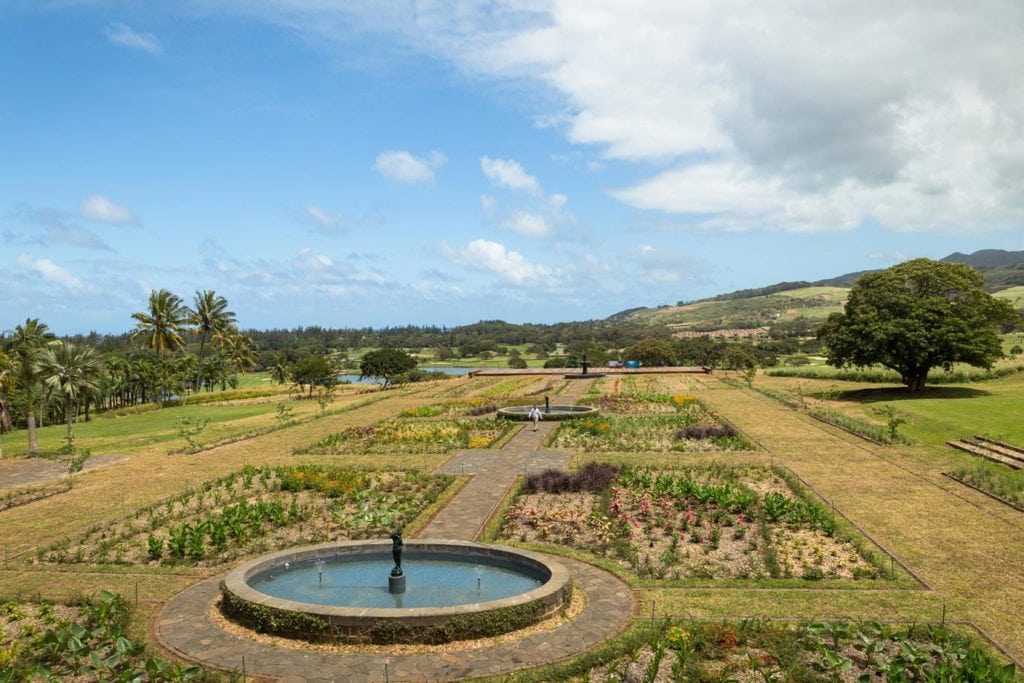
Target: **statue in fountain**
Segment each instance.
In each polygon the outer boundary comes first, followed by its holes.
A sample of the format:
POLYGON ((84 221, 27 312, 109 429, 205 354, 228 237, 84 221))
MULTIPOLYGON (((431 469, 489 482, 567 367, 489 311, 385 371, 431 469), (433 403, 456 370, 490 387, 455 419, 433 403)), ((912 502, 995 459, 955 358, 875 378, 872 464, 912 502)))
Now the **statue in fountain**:
POLYGON ((402 534, 402 529, 398 528, 392 533, 390 537, 393 543, 392 553, 395 564, 395 566, 391 573, 395 576, 398 576, 402 574, 401 561, 401 556, 404 545, 402 534))
POLYGON ((389 577, 389 592, 392 594, 401 594, 405 592, 406 588, 406 578, 401 567, 401 556, 404 545, 401 526, 393 532, 390 537, 393 543, 392 552, 395 565, 391 571, 389 577))

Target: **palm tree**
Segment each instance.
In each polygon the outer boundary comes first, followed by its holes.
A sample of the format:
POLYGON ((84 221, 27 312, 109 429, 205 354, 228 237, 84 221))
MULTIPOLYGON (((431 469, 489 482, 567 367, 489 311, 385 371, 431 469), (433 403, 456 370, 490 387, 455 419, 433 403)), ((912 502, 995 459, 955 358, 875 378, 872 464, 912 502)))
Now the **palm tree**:
POLYGON ((184 341, 181 335, 189 316, 189 310, 178 296, 164 289, 151 292, 148 304, 149 311, 132 313, 132 318, 136 320, 136 330, 131 337, 146 336, 146 346, 156 351, 158 358, 164 350, 176 351, 184 347, 184 341))
POLYGON ((215 294, 212 290, 196 291, 194 298, 195 307, 191 312, 189 321, 194 327, 194 332, 200 335, 200 347, 196 372, 195 391, 199 391, 206 342, 213 334, 215 338, 223 338, 223 334, 233 326, 235 319, 235 314, 227 309, 228 304, 225 298, 215 294))
POLYGON ((14 368, 18 383, 25 395, 26 425, 29 440, 28 457, 38 456, 38 444, 35 414, 35 390, 40 378, 36 364, 43 349, 48 342, 55 338, 45 323, 40 323, 38 319, 27 319, 23 325, 16 326, 10 338, 10 347, 13 354, 14 368))
MULTIPOLYGON (((135 331, 131 337, 144 336, 148 347, 155 350, 159 361, 163 350, 175 351, 183 348, 185 343, 181 335, 189 318, 189 310, 178 296, 164 289, 151 292, 148 305, 149 311, 132 313, 132 317, 137 321, 135 331)), ((161 405, 167 389, 167 378, 165 373, 159 398, 161 405)))
POLYGON ((269 371, 270 377, 273 381, 279 384, 286 384, 290 379, 290 372, 288 368, 280 357, 278 357, 274 365, 270 367, 269 371))
POLYGON ((230 337, 230 345, 228 353, 228 362, 233 367, 236 372, 242 372, 256 365, 258 359, 255 352, 255 344, 251 338, 243 334, 237 332, 230 337))
POLYGON ((97 392, 103 369, 102 357, 91 347, 64 340, 51 343, 42 350, 36 363, 36 368, 47 389, 47 394, 57 392, 62 396, 67 429, 66 438, 69 445, 73 445, 73 419, 80 401, 97 392))

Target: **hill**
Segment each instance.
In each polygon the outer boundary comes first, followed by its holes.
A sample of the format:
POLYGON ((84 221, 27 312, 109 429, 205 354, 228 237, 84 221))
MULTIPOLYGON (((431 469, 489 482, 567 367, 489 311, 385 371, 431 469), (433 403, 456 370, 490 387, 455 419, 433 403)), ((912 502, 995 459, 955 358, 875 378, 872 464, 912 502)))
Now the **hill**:
MULTIPOLYGON (((813 282, 801 281, 787 281, 759 288, 740 290, 704 299, 653 308, 639 307, 616 313, 607 320, 620 323, 627 322, 640 325, 664 325, 677 335, 717 331, 724 336, 749 336, 749 330, 759 328, 768 329, 798 324, 814 326, 833 312, 841 312, 849 290, 861 275, 870 271, 857 271, 813 282)), ((1017 308, 1024 308, 1024 252, 987 249, 968 254, 956 252, 945 257, 941 261, 969 264, 982 272, 987 290, 1014 303, 1017 308)))

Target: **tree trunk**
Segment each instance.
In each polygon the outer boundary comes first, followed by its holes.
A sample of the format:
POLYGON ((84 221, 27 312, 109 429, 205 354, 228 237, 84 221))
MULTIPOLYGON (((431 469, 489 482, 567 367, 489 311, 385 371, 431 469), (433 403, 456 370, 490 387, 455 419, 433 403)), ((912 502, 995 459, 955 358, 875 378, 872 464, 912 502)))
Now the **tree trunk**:
MULTIPOLYGON (((205 347, 206 335, 205 330, 201 337, 201 342, 197 367, 194 389, 197 394, 200 389, 201 375, 203 367, 204 347, 205 347)), ((183 399, 182 405, 184 405, 184 401, 183 399)))
POLYGON ((74 409, 72 408, 70 398, 65 398, 66 434, 66 442, 69 444, 73 444, 73 425, 74 409))
POLYGON ((28 457, 34 457, 38 455, 38 442, 36 430, 36 422, 34 413, 30 410, 26 417, 26 423, 29 441, 28 457))
POLYGON ((903 372, 902 379, 908 390, 913 392, 922 391, 925 387, 928 373, 931 368, 925 367, 919 367, 903 372))

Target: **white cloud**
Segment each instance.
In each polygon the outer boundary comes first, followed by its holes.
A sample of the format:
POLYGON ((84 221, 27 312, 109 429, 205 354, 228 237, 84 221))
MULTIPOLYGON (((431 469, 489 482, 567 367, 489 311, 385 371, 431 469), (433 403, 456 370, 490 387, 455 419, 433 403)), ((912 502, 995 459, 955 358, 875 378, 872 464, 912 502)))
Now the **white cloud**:
POLYGON ((514 190, 522 190, 536 194, 540 192, 540 184, 535 177, 528 174, 520 163, 514 160, 495 159, 485 156, 480 159, 481 168, 486 177, 496 184, 514 190))
POLYGON ((53 282, 71 290, 81 290, 82 282, 70 272, 49 259, 44 258, 36 259, 25 253, 21 253, 18 257, 17 262, 20 268, 37 272, 48 282, 53 282))
POLYGON ((524 211, 514 211, 504 223, 505 227, 517 233, 525 236, 538 238, 549 237, 553 234, 552 228, 544 216, 524 211))
POLYGON ((406 150, 390 150, 382 153, 377 157, 374 167, 381 175, 400 182, 413 184, 432 181, 435 176, 435 171, 446 163, 447 159, 442 153, 434 151, 429 158, 416 157, 406 150))
POLYGON ((113 202, 109 199, 100 195, 92 195, 85 199, 80 208, 81 217, 96 221, 119 225, 130 225, 140 223, 137 215, 128 209, 113 202))
MULTIPOLYGON (((711 229, 779 228, 793 230, 850 229, 870 222, 890 228, 962 232, 1019 227, 1024 221, 1024 135, 1024 41, 1019 40, 1024 13, 1019 0, 995 0, 983 3, 888 2, 884 0, 770 3, 753 0, 605 0, 597 3, 572 0, 436 3, 346 3, 344 7, 321 0, 270 0, 260 3, 207 0, 305 31, 347 50, 345 37, 356 31, 380 31, 416 50, 446 59, 477 75, 539 83, 535 121, 562 130, 571 142, 600 148, 606 160, 657 161, 664 169, 615 193, 621 200, 639 208, 691 215, 711 229), (552 106, 551 90, 562 97, 552 106)), ((516 164, 508 171, 518 177, 496 183, 539 193, 539 184, 516 164)))
POLYGON ((108 26, 105 31, 106 38, 113 44, 154 54, 158 54, 163 52, 162 44, 156 36, 150 33, 136 31, 126 24, 120 23, 113 23, 108 26))
POLYGON ((338 228, 342 222, 344 217, 340 214, 331 214, 320 207, 315 205, 308 205, 306 211, 307 216, 321 228, 327 231, 332 232, 338 228))
POLYGON ((495 274, 508 284, 519 286, 553 286, 555 282, 555 273, 546 266, 529 262, 521 253, 507 249, 503 244, 483 239, 477 239, 470 242, 465 246, 456 248, 442 242, 441 252, 452 261, 461 265, 495 274))
MULTIPOLYGON (((1019 0, 993 0, 982 3, 888 2, 884 0, 767 3, 756 0, 608 0, 584 2, 577 0, 468 0, 456 3, 334 3, 327 0, 203 0, 206 4, 254 15, 310 35, 344 55, 354 33, 376 32, 472 73, 524 85, 537 84, 534 121, 563 132, 571 142, 600 150, 606 161, 657 162, 662 169, 615 193, 623 201, 643 209, 688 215, 712 229, 778 228, 801 231, 852 228, 868 223, 893 229, 969 231, 1019 228, 1024 221, 1024 99, 1024 41, 1019 40, 1024 13, 1019 0)), ((515 187, 539 193, 539 184, 520 167, 515 187)))
POLYGON ((292 262, 295 269, 306 273, 322 273, 334 271, 337 268, 335 262, 327 255, 319 254, 308 248, 303 248, 292 262))
POLYGON ((1019 226, 1024 217, 1024 83, 1014 76, 1024 67, 1024 44, 1019 39, 1021 6, 1011 0, 975 5, 867 2, 771 4, 747 0, 644 3, 643 8, 625 0, 595 4, 554 2, 543 24, 509 32, 477 61, 497 72, 522 69, 562 93, 572 114, 565 128, 572 142, 601 145, 608 159, 671 161, 672 168, 615 193, 621 200, 640 208, 701 215, 707 227, 727 229, 777 227, 793 230, 847 229, 876 221, 889 228, 965 231, 1019 226))

